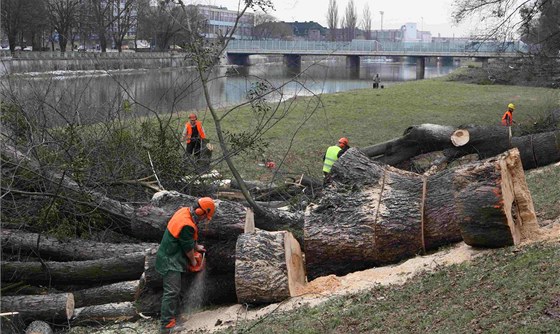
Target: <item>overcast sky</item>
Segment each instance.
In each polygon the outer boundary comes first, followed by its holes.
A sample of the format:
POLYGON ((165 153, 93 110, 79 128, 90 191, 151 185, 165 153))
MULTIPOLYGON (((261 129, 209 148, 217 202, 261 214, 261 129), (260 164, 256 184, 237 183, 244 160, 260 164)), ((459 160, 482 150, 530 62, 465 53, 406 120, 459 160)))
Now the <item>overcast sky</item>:
MULTIPOLYGON (((381 1, 354 0, 360 22, 365 4, 368 3, 372 17, 372 29, 380 29, 381 23, 381 15, 379 11, 383 11, 383 29, 399 29, 403 24, 416 21, 418 29, 429 31, 435 36, 453 37, 468 36, 471 30, 468 24, 459 27, 452 24, 451 16, 453 0, 387 0, 381 1)), ((329 0, 271 0, 276 8, 270 14, 282 21, 315 21, 326 27, 326 18, 329 0)), ((233 10, 237 9, 239 0, 199 0, 196 2, 202 4, 221 5, 233 10)), ((348 0, 337 0, 339 18, 344 15, 348 0)))

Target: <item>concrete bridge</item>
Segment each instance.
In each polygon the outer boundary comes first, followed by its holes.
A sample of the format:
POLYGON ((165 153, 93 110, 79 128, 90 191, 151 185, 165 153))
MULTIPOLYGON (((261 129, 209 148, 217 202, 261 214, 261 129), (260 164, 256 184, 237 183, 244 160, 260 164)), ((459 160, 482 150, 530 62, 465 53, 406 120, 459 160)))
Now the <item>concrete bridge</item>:
POLYGON ((345 56, 349 68, 354 71, 359 70, 361 56, 377 57, 409 57, 416 59, 418 80, 424 78, 425 59, 431 57, 441 57, 451 59, 455 57, 474 58, 485 63, 490 58, 511 58, 520 57, 522 53, 528 52, 524 43, 514 42, 501 43, 497 42, 445 42, 439 43, 417 42, 380 42, 372 40, 355 40, 351 42, 294 41, 266 40, 231 40, 228 45, 226 52, 229 64, 248 65, 249 55, 282 55, 286 66, 297 71, 301 68, 301 56, 345 56))

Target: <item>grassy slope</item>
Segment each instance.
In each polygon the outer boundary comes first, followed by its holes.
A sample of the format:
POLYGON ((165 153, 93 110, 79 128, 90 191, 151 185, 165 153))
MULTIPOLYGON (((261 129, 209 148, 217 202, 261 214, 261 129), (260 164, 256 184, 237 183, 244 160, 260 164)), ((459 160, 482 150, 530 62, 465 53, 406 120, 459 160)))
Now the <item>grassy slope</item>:
MULTIPOLYGON (((477 124, 498 124, 507 104, 513 101, 517 106, 515 118, 520 123, 530 123, 544 111, 560 107, 559 91, 551 89, 496 85, 486 86, 451 82, 444 79, 434 79, 397 84, 386 89, 372 90, 358 90, 321 96, 321 104, 309 97, 297 97, 297 108, 264 136, 270 144, 265 156, 277 162, 281 161, 289 145, 292 135, 302 120, 315 106, 319 106, 316 112, 294 137, 291 151, 287 158, 283 169, 297 174, 304 173, 316 176, 321 176, 322 156, 327 147, 335 143, 340 136, 349 137, 351 146, 365 147, 400 136, 408 126, 424 123, 432 123, 446 125, 477 124)), ((256 161, 261 158, 248 153, 244 158, 239 160, 242 172, 245 178, 266 178, 266 171, 256 166, 256 161)), ((227 129, 246 129, 254 118, 248 110, 238 110, 224 122, 227 129)), ((210 139, 216 138, 212 122, 207 118, 204 123, 210 139)))
POLYGON ((381 287, 356 295, 336 298, 317 308, 303 308, 287 314, 274 314, 260 322, 238 325, 237 331, 243 333, 474 333, 478 332, 499 333, 560 333, 560 243, 535 245, 518 249, 512 247, 498 250, 487 256, 483 256, 468 264, 455 265, 438 271, 417 276, 403 286, 381 287))

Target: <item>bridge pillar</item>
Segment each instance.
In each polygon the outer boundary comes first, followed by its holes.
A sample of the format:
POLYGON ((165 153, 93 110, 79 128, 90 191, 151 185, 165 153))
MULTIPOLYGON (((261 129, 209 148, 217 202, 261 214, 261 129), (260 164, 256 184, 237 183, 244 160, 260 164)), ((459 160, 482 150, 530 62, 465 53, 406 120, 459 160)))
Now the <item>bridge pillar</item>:
POLYGON ((233 65, 248 66, 249 64, 249 54, 232 54, 228 53, 227 55, 228 63, 233 65))
POLYGON ((355 78, 359 77, 360 65, 360 56, 346 56, 346 67, 349 71, 351 78, 355 78))
POLYGON ((301 70, 301 55, 298 55, 286 54, 284 55, 283 56, 283 62, 286 67, 287 67, 288 71, 288 73, 292 74, 296 74, 300 72, 301 70))
POLYGON ((487 67, 488 63, 488 58, 486 58, 476 57, 475 60, 476 62, 480 62, 482 66, 482 68, 483 68, 487 67))
POLYGON ((419 80, 424 79, 425 71, 425 57, 417 57, 416 60, 416 79, 419 80))

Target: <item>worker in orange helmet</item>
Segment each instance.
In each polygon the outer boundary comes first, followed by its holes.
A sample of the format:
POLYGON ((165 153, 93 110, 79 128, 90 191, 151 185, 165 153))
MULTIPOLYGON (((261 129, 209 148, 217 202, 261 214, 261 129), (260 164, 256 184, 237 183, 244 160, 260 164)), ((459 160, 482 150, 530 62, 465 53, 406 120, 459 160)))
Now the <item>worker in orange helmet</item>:
POLYGON ((348 138, 342 136, 339 140, 337 145, 330 146, 327 150, 323 158, 324 163, 323 165, 324 181, 324 185, 330 183, 331 179, 331 170, 333 165, 350 147, 348 138))
POLYGON ((186 122, 182 137, 184 142, 186 142, 186 149, 189 156, 194 153, 195 158, 199 157, 202 145, 202 140, 206 139, 206 137, 203 126, 201 121, 199 121, 195 113, 191 113, 189 116, 189 121, 186 122))
POLYGON ((155 267, 158 273, 162 275, 163 279, 163 293, 161 309, 161 333, 169 333, 176 325, 176 320, 180 310, 180 306, 181 286, 182 276, 186 274, 188 266, 197 267, 197 261, 196 257, 197 253, 203 253, 207 251, 203 245, 198 244, 198 225, 202 222, 211 220, 216 210, 216 205, 213 199, 209 197, 204 197, 197 200, 195 205, 191 207, 182 207, 177 210, 171 218, 168 223, 157 253, 155 267))
POLYGON ((501 122, 502 120, 502 125, 506 126, 510 126, 514 123, 516 123, 513 120, 513 111, 515 110, 515 106, 513 103, 509 103, 508 106, 508 108, 502 117, 501 122))

